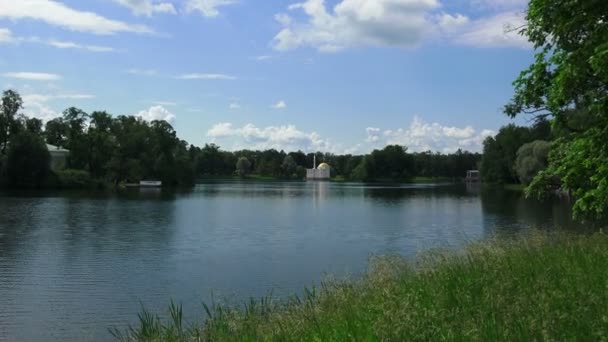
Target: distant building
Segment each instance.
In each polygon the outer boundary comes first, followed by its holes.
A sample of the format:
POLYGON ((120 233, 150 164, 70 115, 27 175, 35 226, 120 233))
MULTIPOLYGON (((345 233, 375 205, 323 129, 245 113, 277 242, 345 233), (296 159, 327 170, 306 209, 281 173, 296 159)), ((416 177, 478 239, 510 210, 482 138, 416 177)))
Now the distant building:
POLYGON ((314 160, 313 167, 312 169, 307 169, 306 176, 307 180, 330 180, 331 174, 331 167, 326 163, 321 163, 317 168, 316 165, 316 156, 314 156, 314 160))
POLYGON ((479 182, 480 180, 480 174, 478 170, 468 170, 467 173, 465 180, 468 182, 479 182))
POLYGON ((55 171, 64 170, 67 164, 67 159, 69 155, 70 151, 54 145, 46 144, 47 149, 49 152, 51 159, 50 164, 51 170, 55 171))

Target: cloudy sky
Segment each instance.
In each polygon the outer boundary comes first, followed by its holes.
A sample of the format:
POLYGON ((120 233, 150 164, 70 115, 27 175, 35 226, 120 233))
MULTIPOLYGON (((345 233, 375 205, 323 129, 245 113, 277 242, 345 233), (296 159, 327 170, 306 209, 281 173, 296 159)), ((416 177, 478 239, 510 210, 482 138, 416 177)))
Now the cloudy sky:
POLYGON ((414 151, 429 150, 449 152, 459 148, 478 151, 482 140, 510 121, 500 111, 512 94, 512 81, 532 60, 533 51, 523 38, 510 31, 522 25, 526 0, 299 0, 127 0, 0 0, 0 85, 20 91, 25 101, 24 114, 49 120, 71 105, 88 111, 105 110, 113 114, 138 115, 146 119, 166 119, 174 125, 179 136, 198 146, 212 141, 226 149, 265 148, 315 150, 360 153, 388 144, 404 144, 414 151))

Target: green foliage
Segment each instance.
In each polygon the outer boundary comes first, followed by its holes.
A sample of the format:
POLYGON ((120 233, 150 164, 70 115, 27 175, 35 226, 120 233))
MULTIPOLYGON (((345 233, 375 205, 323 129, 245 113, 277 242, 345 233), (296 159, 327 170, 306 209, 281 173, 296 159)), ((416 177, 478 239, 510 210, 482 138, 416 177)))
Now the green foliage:
POLYGON ((515 169, 520 180, 524 184, 528 185, 538 173, 547 167, 549 150, 550 150, 550 143, 542 140, 538 140, 533 142, 522 145, 517 152, 517 158, 515 164, 515 169))
POLYGON ((66 169, 57 172, 58 182, 58 186, 62 188, 73 188, 77 189, 82 188, 87 188, 93 186, 94 182, 91 176, 88 172, 83 170, 66 169))
POLYGON ((5 154, 11 131, 15 131, 16 117, 23 104, 22 98, 20 96, 15 90, 5 90, 3 94, 0 105, 0 154, 5 154))
POLYGON ((375 167, 372 174, 378 178, 397 180, 405 180, 414 174, 414 161, 412 156, 407 153, 407 148, 399 145, 389 145, 380 150, 375 150, 370 154, 374 161, 375 167))
POLYGON ((608 296, 605 287, 608 282, 605 266, 608 262, 608 238, 603 233, 590 236, 539 235, 520 240, 473 244, 463 254, 435 251, 422 256, 414 265, 396 256, 371 259, 370 271, 359 281, 326 281, 318 288, 307 289, 301 297, 295 296, 282 301, 267 297, 249 301, 238 307, 215 304, 204 307, 207 317, 206 321, 189 325, 184 324, 181 310, 172 303, 168 320, 164 321, 144 309, 138 325, 125 331, 113 329, 114 337, 123 341, 199 341, 432 341, 451 340, 464 341, 605 340, 608 336, 608 322, 605 317, 608 296))
POLYGON ((283 176, 286 178, 291 178, 295 176, 297 165, 293 157, 289 155, 286 155, 281 165, 282 173, 283 171, 283 176))
POLYGON ((6 175, 9 186, 16 187, 25 187, 30 188, 35 187, 39 187, 45 183, 50 170, 50 156, 45 144, 41 137, 29 132, 23 132, 11 136, 6 161, 6 175))
POLYGON ((515 82, 515 93, 512 100, 505 108, 506 113, 511 116, 527 113, 544 116, 552 116, 560 134, 553 146, 547 170, 539 174, 528 190, 528 194, 541 197, 558 187, 575 195, 574 215, 579 218, 599 219, 606 216, 608 203, 608 172, 606 168, 608 157, 608 143, 606 139, 608 128, 608 42, 608 28, 606 24, 608 13, 608 2, 601 0, 567 1, 549 0, 531 0, 527 14, 528 24, 523 33, 532 43, 536 49, 536 60, 528 69, 524 70, 515 82))
POLYGON ((522 145, 537 140, 549 140, 551 137, 551 132, 549 124, 546 120, 541 120, 531 127, 523 127, 510 124, 501 128, 495 137, 488 137, 484 142, 483 156, 481 162, 481 174, 483 181, 491 183, 517 183, 519 179, 515 166, 518 151, 522 145))
POLYGON ((68 133, 69 129, 68 125, 64 122, 62 118, 56 118, 51 120, 46 123, 45 128, 44 135, 46 140, 49 144, 61 147, 66 147, 67 145, 68 133))
POLYGON ((241 177, 244 177, 250 173, 251 168, 251 164, 249 160, 245 157, 243 156, 238 159, 238 160, 236 164, 236 170, 237 174, 241 177))
POLYGON ((372 155, 368 155, 363 158, 359 164, 352 172, 351 179, 361 181, 366 181, 373 180, 375 176, 376 171, 375 166, 375 161, 372 155))

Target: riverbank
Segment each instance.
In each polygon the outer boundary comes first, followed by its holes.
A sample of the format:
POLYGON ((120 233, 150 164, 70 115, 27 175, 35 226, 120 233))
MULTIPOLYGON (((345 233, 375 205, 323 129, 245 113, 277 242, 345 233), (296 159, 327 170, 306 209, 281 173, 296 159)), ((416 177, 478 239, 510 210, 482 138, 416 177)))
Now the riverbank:
MULTIPOLYGON (((348 182, 363 183, 404 184, 442 183, 455 183, 464 182, 464 178, 434 177, 413 177, 410 179, 405 180, 383 179, 377 179, 370 181, 363 182, 363 181, 348 179, 342 176, 336 176, 331 178, 330 182, 343 183, 348 182)), ((251 182, 259 181, 263 182, 278 181, 276 182, 292 181, 296 182, 305 181, 305 179, 300 179, 294 178, 288 179, 270 176, 266 176, 251 174, 244 177, 234 175, 218 176, 206 176, 197 178, 197 182, 220 181, 253 181, 251 182)))
POLYGON ((600 340, 608 337, 607 293, 608 236, 599 233, 585 236, 555 235, 540 235, 524 239, 472 244, 463 253, 433 252, 425 254, 414 263, 409 263, 399 257, 374 258, 367 274, 358 281, 328 281, 319 289, 307 290, 305 296, 278 303, 269 298, 253 301, 240 308, 217 305, 205 308, 209 318, 207 322, 189 327, 183 323, 181 309, 173 305, 170 311, 171 321, 162 322, 149 312, 140 313, 140 325, 125 332, 113 331, 118 340, 185 340, 189 338, 218 341, 249 340, 455 340, 600 340))

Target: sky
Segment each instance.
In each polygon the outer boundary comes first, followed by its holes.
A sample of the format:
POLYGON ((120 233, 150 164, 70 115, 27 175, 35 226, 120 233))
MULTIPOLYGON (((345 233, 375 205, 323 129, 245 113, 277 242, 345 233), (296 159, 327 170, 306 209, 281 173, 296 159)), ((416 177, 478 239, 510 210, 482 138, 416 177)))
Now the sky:
POLYGON ((432 150, 447 153, 457 150, 481 151, 483 139, 496 133, 500 126, 512 122, 501 111, 513 94, 512 82, 533 60, 533 48, 516 32, 525 22, 526 0, 0 0, 0 87, 19 91, 24 100, 23 114, 46 121, 59 116, 64 109, 74 106, 89 112, 102 109, 114 115, 137 115, 147 120, 162 119, 169 121, 182 139, 198 146, 214 142, 226 150, 267 148, 340 153, 365 153, 392 143, 407 146, 410 151, 432 150))

